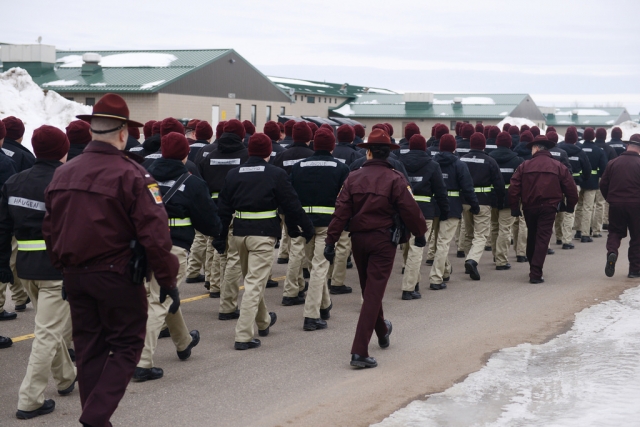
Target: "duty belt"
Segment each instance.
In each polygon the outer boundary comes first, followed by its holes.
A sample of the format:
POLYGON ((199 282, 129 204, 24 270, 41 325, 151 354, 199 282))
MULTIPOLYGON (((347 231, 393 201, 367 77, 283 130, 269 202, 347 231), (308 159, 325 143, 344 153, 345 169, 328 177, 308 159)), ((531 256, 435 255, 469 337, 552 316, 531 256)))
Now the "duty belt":
POLYGON ((414 199, 418 202, 431 202, 431 196, 426 196, 414 195, 414 199))
POLYGON ((335 209, 334 207, 318 206, 304 206, 303 209, 306 213, 311 214, 328 214, 330 215, 334 213, 335 209))
POLYGON ((169 225, 170 227, 174 227, 191 226, 192 224, 191 219, 189 218, 169 218, 169 225))
POLYGON ((477 193, 488 193, 492 191, 493 187, 474 187, 474 191, 477 193))
POLYGON ((448 196, 453 197, 459 197, 460 195, 459 191, 448 191, 448 196))
POLYGON ((23 240, 25 241, 18 240, 18 251, 46 251, 46 245, 44 240, 23 240))
POLYGON ((213 199, 217 199, 219 196, 219 192, 213 192, 215 193, 211 193, 211 198, 213 199))
POLYGON ((244 212, 236 211, 235 214, 236 218, 240 219, 251 220, 259 220, 275 218, 277 217, 277 210, 272 211, 252 212, 244 212))

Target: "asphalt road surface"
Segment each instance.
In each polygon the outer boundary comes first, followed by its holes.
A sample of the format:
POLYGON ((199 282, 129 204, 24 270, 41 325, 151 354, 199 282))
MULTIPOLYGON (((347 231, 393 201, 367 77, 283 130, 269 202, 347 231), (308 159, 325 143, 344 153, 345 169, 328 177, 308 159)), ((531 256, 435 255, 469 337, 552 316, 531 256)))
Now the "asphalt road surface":
MULTIPOLYGON (((482 367, 493 351, 527 342, 541 343, 568 329, 581 309, 618 296, 625 289, 640 285, 640 279, 628 279, 627 239, 623 246, 614 279, 604 276, 606 232, 592 243, 575 243, 576 250, 564 250, 552 243, 557 254, 547 257, 544 275, 547 283, 536 285, 528 284, 528 264, 517 264, 513 253, 511 271, 496 271, 489 252, 485 252, 480 263, 481 281, 473 281, 464 273, 463 260, 451 253, 454 272, 446 290, 430 291, 427 284, 430 267, 422 265, 422 300, 401 301, 401 254, 399 250, 384 301, 385 314, 394 324, 390 348, 381 350, 374 335, 369 352, 380 364, 376 369, 356 370, 349 366, 351 344, 360 308, 356 269, 348 270, 347 284, 355 288, 353 294, 332 296, 333 308, 327 330, 303 332, 303 306, 281 307, 282 285, 266 291, 268 309, 277 313, 278 319, 260 348, 241 352, 233 350, 235 321, 217 321, 218 300, 206 298, 202 284, 182 284, 183 311, 188 327, 200 330, 201 340, 188 361, 178 361, 171 339, 161 339, 154 359, 155 365, 164 369, 164 379, 142 383, 131 383, 112 420, 114 426, 363 426, 379 421, 411 401, 445 389, 482 367)), ((56 401, 56 412, 28 422, 15 420, 18 391, 26 370, 32 339, 23 339, 8 349, 0 350, 0 426, 27 425, 77 426, 81 408, 77 391, 66 397, 58 396, 51 380, 45 396, 56 401)), ((30 307, 15 320, 0 322, 0 334, 16 338, 32 333, 34 310, 30 307)), ((273 277, 283 277, 287 266, 274 264, 273 277)), ((6 309, 13 308, 9 298, 6 309)))

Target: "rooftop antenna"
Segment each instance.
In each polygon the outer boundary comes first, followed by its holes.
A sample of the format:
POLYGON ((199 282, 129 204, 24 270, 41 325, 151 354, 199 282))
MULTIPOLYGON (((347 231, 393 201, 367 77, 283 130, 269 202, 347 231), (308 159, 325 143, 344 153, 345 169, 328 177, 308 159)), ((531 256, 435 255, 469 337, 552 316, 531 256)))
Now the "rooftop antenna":
POLYGON ((40 45, 42 41, 42 36, 39 36, 37 39, 37 41, 40 45))

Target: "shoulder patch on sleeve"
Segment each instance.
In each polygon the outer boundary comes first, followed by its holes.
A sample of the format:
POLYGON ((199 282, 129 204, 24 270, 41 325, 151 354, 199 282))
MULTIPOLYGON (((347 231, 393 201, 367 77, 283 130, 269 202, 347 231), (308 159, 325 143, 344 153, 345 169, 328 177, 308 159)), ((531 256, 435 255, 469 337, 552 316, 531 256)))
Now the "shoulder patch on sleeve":
POLYGON ((154 183, 152 184, 148 184, 147 187, 150 193, 156 204, 163 204, 162 197, 158 184, 154 183))

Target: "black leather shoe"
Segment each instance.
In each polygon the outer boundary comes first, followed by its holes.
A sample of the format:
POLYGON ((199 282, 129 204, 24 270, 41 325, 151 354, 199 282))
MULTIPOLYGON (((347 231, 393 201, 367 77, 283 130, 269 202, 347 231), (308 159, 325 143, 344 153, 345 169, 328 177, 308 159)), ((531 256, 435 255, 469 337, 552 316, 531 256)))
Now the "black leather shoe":
POLYGON ((465 258, 466 256, 464 252, 459 250, 460 251, 457 251, 456 257, 459 258, 465 258))
POLYGON ((528 260, 526 256, 517 256, 516 259, 518 263, 524 263, 528 262, 528 260))
POLYGON ((196 346, 197 346, 200 340, 200 335, 198 330, 193 330, 189 332, 192 338, 192 339, 191 343, 187 346, 187 348, 181 351, 177 351, 178 358, 181 360, 187 360, 191 355, 191 350, 196 346))
POLYGON ((301 269, 303 270, 303 278, 306 279, 310 279, 310 273, 309 269, 305 268, 301 269))
POLYGON ((220 298, 221 296, 221 292, 219 291, 209 292, 209 298, 220 298))
POLYGON ((0 336, 0 349, 2 349, 7 348, 12 346, 13 342, 10 338, 2 336, 0 336))
POLYGON ((607 256, 607 263, 605 269, 605 273, 607 277, 612 277, 615 273, 615 266, 617 259, 617 255, 614 253, 609 253, 607 256))
POLYGON ((205 276, 201 274, 197 276, 192 278, 188 278, 186 279, 186 283, 200 283, 205 281, 205 276))
POLYGON ((330 294, 335 295, 352 293, 352 288, 348 286, 330 286, 330 294))
POLYGON ((556 245, 562 245, 562 240, 558 239, 556 241, 556 245))
POLYGON ((75 362, 76 357, 75 356, 75 350, 70 348, 68 348, 68 352, 69 356, 73 363, 74 362, 75 362))
POLYGON ((555 251, 553 249, 549 248, 547 250, 547 254, 550 255, 556 254, 555 253, 555 251))
POLYGON ((638 272, 629 272, 628 276, 626 277, 631 278, 640 278, 640 271, 638 272))
POLYGON ((136 367, 132 380, 135 382, 144 382, 150 380, 154 380, 159 379, 163 377, 163 371, 161 368, 153 367, 149 369, 145 368, 136 367))
POLYGON ((220 320, 229 320, 238 319, 240 316, 240 312, 238 309, 234 312, 228 313, 219 313, 218 318, 220 320))
POLYGON ((306 298, 306 294, 304 289, 303 291, 299 291, 298 294, 298 298, 306 299, 304 298, 306 298))
POLYGON ((304 319, 303 330, 308 331, 314 331, 320 329, 325 329, 327 328, 327 324, 326 320, 309 318, 305 317, 304 319))
POLYGON ((252 339, 251 341, 247 342, 235 342, 234 346, 235 350, 244 350, 257 348, 261 346, 261 343, 259 339, 252 339))
POLYGON ((474 260, 467 260, 465 263, 465 273, 470 275, 471 279, 474 280, 480 280, 480 276, 477 267, 477 262, 474 260))
POLYGON ((301 305, 305 303, 305 299, 298 296, 294 297, 283 297, 282 301, 282 305, 284 306, 288 306, 301 305))
POLYGON ((16 305, 14 309, 17 311, 15 312, 22 312, 26 310, 26 307, 31 301, 29 296, 24 304, 22 304, 16 305))
POLYGON ((287 264, 289 260, 288 258, 277 258, 277 264, 287 264))
POLYGON ((432 266, 434 261, 433 259, 429 260, 428 258, 426 261, 426 265, 432 266))
POLYGON ((544 279, 542 276, 541 278, 535 279, 530 279, 530 283, 533 284, 539 284, 544 283, 544 279))
MULTIPOLYGON (((450 281, 450 276, 446 277, 443 277, 443 281, 446 282, 450 281)), ((445 286, 446 288, 446 283, 445 286)))
POLYGON ((54 411, 55 407, 55 402, 51 399, 46 399, 41 407, 35 410, 31 411, 27 411, 17 410, 16 415, 16 419, 31 419, 39 416, 48 414, 54 411))
POLYGON ((387 332, 383 338, 379 338, 378 341, 380 347, 384 349, 389 347, 390 345, 390 335, 392 332, 392 324, 389 320, 385 319, 384 321, 387 327, 387 332))
POLYGON ((270 327, 274 325, 275 324, 277 320, 277 316, 275 312, 269 312, 269 315, 271 319, 269 325, 266 329, 262 330, 258 330, 258 332, 259 336, 264 337, 268 336, 270 331, 270 327))
POLYGON ((320 308, 320 316, 322 320, 329 320, 331 315, 330 316, 330 312, 332 308, 332 304, 331 302, 330 306, 325 309, 320 308))
POLYGON ((77 377, 76 377, 70 386, 63 390, 58 390, 58 394, 62 396, 65 396, 71 394, 75 388, 75 384, 77 381, 77 377))
POLYGON ((562 247, 563 250, 568 250, 573 249, 576 247, 571 243, 567 244, 563 244, 562 247))
POLYGON ((492 246, 485 246, 484 250, 487 251, 492 251, 492 246))
POLYGON ((602 234, 600 233, 596 233, 592 234, 592 237, 595 238, 601 238, 602 236, 602 234))
POLYGON ((166 328, 161 330, 159 334, 158 339, 166 338, 170 337, 170 332, 168 328, 168 327, 166 328))
POLYGON ((210 287, 210 283, 209 281, 205 281, 204 286, 205 289, 208 290, 209 290, 211 286, 210 287))
POLYGON ((575 236, 574 234, 574 239, 579 240, 582 238, 582 234, 581 231, 576 231, 575 236))
POLYGON ((588 236, 583 236, 583 238, 582 236, 580 240, 581 242, 582 243, 586 243, 593 242, 592 238, 588 236))
POLYGON ((411 291, 403 291, 402 294, 402 300, 408 300, 419 299, 421 298, 421 294, 419 292, 411 291))
POLYGON ((6 311, 1 312, 0 315, 0 321, 7 320, 13 320, 17 318, 17 313, 13 312, 9 312, 5 310, 6 311))
POLYGON ((430 289, 433 290, 437 290, 446 289, 446 283, 442 282, 444 283, 438 284, 430 284, 430 289))
POLYGON ((509 270, 511 267, 512 266, 508 263, 502 266, 496 266, 496 270, 509 270))
POLYGON ((266 288, 274 288, 279 286, 279 283, 277 281, 269 279, 266 284, 266 288))
POLYGON ((350 365, 355 367, 362 368, 373 368, 377 367, 377 362, 375 358, 371 357, 364 357, 356 354, 352 354, 350 365))
POLYGON ((353 265, 352 260, 350 255, 347 259, 346 266, 347 269, 352 269, 353 267, 353 265))

